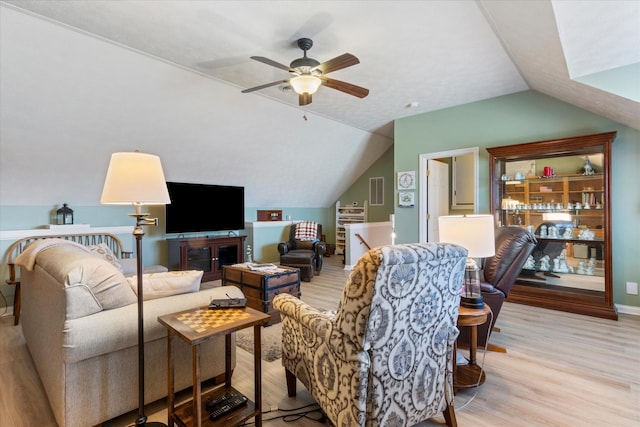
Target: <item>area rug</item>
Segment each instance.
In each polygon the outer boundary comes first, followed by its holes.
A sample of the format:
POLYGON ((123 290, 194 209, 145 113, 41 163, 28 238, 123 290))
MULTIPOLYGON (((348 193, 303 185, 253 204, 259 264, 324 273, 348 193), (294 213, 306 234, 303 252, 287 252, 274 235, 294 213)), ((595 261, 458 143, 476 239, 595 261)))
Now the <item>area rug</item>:
MULTIPOLYGON (((270 326, 261 328, 261 358, 266 361, 269 362, 282 358, 281 344, 282 340, 282 330, 281 323, 277 323, 270 326)), ((253 328, 248 328, 240 330, 236 334, 236 342, 237 346, 250 353, 253 354, 254 350, 253 328)))

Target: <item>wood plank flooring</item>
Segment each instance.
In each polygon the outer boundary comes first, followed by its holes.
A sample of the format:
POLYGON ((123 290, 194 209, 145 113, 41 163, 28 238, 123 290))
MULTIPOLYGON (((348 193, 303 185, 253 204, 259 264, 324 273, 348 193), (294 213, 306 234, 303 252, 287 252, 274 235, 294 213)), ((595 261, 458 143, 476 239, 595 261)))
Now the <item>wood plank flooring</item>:
MULTIPOLYGON (((485 426, 640 427, 640 317, 622 314, 618 322, 514 304, 505 303, 498 321, 501 332, 492 334, 491 342, 508 348, 508 353, 480 352, 487 374, 487 382, 476 390, 459 392, 455 399, 456 413, 459 426, 481 427, 485 426)), ((13 326, 13 316, 0 318, 0 427, 55 427, 56 423, 24 342, 20 326, 13 326)), ((340 256, 327 258, 321 275, 302 283, 302 300, 321 309, 335 309, 348 274, 343 268, 340 256)), ((287 397, 284 372, 279 360, 262 363, 264 408, 297 408, 314 402, 302 385, 298 384, 298 396, 293 399, 287 397)), ((253 391, 253 356, 238 348, 234 386, 251 398, 253 391)), ((294 425, 303 427, 320 425, 307 417, 287 422, 280 418, 272 421, 265 421, 286 413, 279 411, 263 414, 264 425, 275 427, 294 425)), ((150 421, 166 421, 165 401, 159 401, 145 409, 150 421)), ((102 424, 106 427, 121 427, 131 425, 137 416, 137 410, 102 424)), ((419 425, 424 426, 443 425, 445 420, 440 416, 419 425)))

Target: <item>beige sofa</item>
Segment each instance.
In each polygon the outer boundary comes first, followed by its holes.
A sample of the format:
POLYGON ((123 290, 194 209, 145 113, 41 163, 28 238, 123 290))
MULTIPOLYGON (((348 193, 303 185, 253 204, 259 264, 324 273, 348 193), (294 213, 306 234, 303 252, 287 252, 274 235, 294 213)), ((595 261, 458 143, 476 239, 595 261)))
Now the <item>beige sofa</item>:
MULTIPOLYGON (((45 249, 29 247, 15 260, 21 269, 22 305, 22 327, 26 342, 58 423, 62 427, 94 426, 138 407, 137 297, 125 276, 114 264, 83 249, 82 245, 72 242, 52 244, 48 242, 38 244, 45 249)), ((162 289, 162 285, 185 280, 187 273, 156 273, 163 275, 154 290, 155 298, 144 301, 145 375, 145 403, 165 397, 167 393, 167 330, 157 322, 158 316, 191 308, 206 306, 211 298, 242 297, 242 292, 234 287, 199 290, 200 280, 191 292, 168 296, 162 296, 169 292, 184 292, 184 287, 177 289, 162 289)), ((224 353, 224 338, 210 340, 202 345, 202 379, 222 377, 225 368, 224 353)), ((176 390, 191 387, 191 349, 186 344, 177 346, 175 355, 176 390)), ((232 353, 232 367, 235 367, 235 344, 232 353)))

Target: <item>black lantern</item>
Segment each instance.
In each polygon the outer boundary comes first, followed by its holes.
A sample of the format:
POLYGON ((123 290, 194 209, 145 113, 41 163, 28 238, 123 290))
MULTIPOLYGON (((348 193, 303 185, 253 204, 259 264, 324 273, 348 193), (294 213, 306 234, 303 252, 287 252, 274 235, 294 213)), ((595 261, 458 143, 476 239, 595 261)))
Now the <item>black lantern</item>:
POLYGON ((73 216, 73 210, 68 207, 67 203, 64 203, 62 208, 58 209, 56 214, 57 220, 57 224, 60 225, 72 224, 74 223, 73 216))

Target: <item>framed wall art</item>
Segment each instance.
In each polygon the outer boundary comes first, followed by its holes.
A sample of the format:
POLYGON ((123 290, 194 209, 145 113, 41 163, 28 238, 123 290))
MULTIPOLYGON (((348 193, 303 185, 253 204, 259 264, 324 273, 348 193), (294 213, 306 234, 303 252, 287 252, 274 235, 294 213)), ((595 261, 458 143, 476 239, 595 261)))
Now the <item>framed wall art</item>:
POLYGON ((412 207, 415 205, 414 198, 414 192, 402 191, 398 193, 398 206, 401 207, 412 207))
POLYGON ((403 172, 398 172, 397 181, 397 190, 407 190, 416 188, 415 175, 415 171, 405 171, 403 172))

